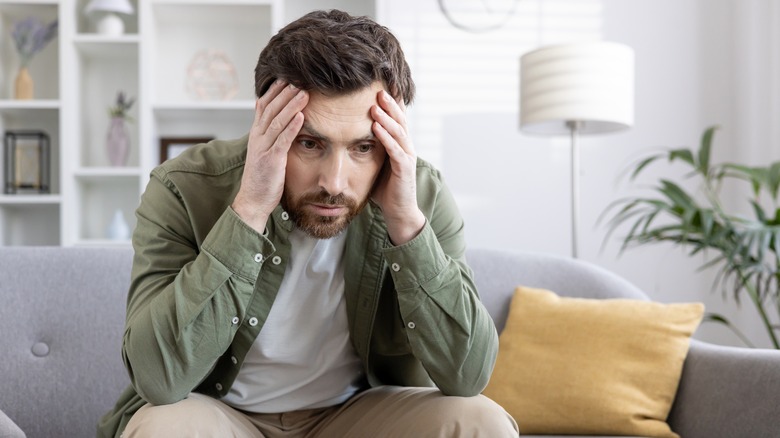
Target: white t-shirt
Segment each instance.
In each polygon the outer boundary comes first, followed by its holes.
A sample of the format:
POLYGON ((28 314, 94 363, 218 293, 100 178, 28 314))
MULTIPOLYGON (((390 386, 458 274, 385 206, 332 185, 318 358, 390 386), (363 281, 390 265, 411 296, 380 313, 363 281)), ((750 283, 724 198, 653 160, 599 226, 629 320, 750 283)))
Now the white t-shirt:
POLYGON ((327 240, 313 238, 295 228, 290 235, 291 255, 277 296, 263 328, 248 352, 237 377, 229 392, 222 400, 229 405, 247 411, 261 413, 275 413, 331 406, 344 402, 358 390, 363 374, 361 363, 350 341, 344 293, 344 265, 343 260, 346 232, 327 240))

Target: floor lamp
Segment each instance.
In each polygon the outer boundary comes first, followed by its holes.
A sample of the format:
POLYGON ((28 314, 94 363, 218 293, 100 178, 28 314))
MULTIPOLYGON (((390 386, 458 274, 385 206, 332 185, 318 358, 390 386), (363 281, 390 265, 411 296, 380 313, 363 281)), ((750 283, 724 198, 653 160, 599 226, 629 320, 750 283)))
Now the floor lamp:
POLYGON ((521 56, 520 116, 520 127, 525 133, 543 135, 569 135, 571 146, 571 203, 572 257, 578 257, 579 177, 579 160, 578 137, 582 135, 611 132, 626 129, 634 123, 634 54, 632 49, 624 45, 610 42, 589 42, 541 47, 521 56))

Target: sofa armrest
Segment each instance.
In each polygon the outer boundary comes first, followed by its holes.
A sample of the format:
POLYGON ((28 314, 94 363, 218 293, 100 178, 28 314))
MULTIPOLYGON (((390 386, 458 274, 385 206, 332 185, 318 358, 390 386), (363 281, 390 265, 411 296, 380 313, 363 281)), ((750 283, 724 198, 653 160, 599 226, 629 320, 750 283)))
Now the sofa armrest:
POLYGON ((26 438, 26 434, 0 409, 0 438, 26 438))
POLYGON ((669 423, 674 431, 686 438, 725 436, 738 437, 777 437, 778 406, 780 406, 780 351, 717 346, 692 339, 690 350, 684 366, 681 381, 669 419, 669 423))

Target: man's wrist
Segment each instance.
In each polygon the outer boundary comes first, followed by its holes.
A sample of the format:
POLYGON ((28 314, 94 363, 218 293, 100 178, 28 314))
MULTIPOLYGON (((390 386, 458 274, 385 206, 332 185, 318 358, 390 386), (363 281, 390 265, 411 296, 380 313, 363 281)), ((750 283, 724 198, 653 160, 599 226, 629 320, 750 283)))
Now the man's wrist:
POLYGON ((235 199, 231 206, 231 207, 242 221, 259 233, 262 234, 264 231, 268 220, 269 214, 265 214, 255 209, 250 208, 235 199))
POLYGON ((404 216, 404 218, 396 221, 386 219, 387 222, 388 234, 391 243, 395 246, 400 246, 407 243, 419 235, 426 223, 426 219, 423 213, 419 209, 413 214, 408 216, 404 216))

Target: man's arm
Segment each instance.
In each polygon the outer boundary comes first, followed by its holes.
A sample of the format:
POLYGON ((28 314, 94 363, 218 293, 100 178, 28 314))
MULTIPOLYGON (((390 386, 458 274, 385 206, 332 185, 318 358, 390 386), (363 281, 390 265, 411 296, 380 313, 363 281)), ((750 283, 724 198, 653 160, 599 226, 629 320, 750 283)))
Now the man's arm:
POLYGON ((242 222, 230 207, 221 216, 198 248, 187 210, 168 182, 155 170, 136 213, 138 222, 133 238, 135 251, 122 350, 124 362, 136 392, 147 401, 156 405, 174 403, 186 397, 209 373, 217 360, 229 346, 243 320, 261 265, 250 258, 255 253, 269 254, 275 250, 270 242, 242 222), (232 242, 228 251, 225 242, 232 242))
POLYGON ((491 317, 481 302, 472 279, 472 273, 465 260, 465 242, 462 220, 453 198, 436 171, 426 166, 418 166, 414 147, 408 134, 403 103, 395 101, 386 92, 380 92, 371 113, 375 121, 374 132, 387 151, 391 169, 377 187, 374 198, 382 210, 391 243, 395 246, 384 251, 397 292, 400 312, 413 353, 442 392, 449 395, 473 396, 479 394, 487 384, 494 365, 498 349, 498 336, 491 317))
POLYGON ((283 193, 288 152, 293 141, 302 127, 304 117, 302 111, 308 102, 308 93, 278 79, 263 97, 256 101, 256 116, 249 134, 249 142, 245 167, 240 189, 232 205, 233 208, 244 221, 258 232, 263 232, 267 219, 279 203, 283 193))
MULTIPOLYGON (((412 352, 421 363, 437 387, 446 395, 471 396, 479 394, 487 384, 498 352, 498 336, 492 319, 480 300, 473 279, 473 273, 466 263, 463 223, 454 200, 441 180, 428 178, 428 187, 419 187, 420 205, 427 206, 425 213, 429 219, 421 232, 411 241, 404 245, 387 248, 384 252, 397 293, 400 314, 412 352)), ((432 168, 422 167, 421 172, 434 172, 432 168)))
POLYGON ((205 378, 232 341, 243 318, 259 273, 263 255, 274 252, 273 244, 261 235, 269 216, 278 203, 283 189, 286 153, 302 122, 301 110, 307 102, 307 93, 278 82, 256 103, 256 115, 249 137, 248 151, 240 189, 231 207, 226 209, 198 248, 192 227, 193 221, 176 188, 160 168, 155 170, 137 212, 138 223, 133 239, 135 254, 123 347, 123 357, 135 390, 145 399, 154 404, 172 403, 182 399, 205 378))
POLYGON ((401 245, 411 240, 422 230, 425 223, 425 217, 420 209, 417 201, 416 178, 417 158, 413 143, 409 137, 403 101, 396 101, 384 90, 377 93, 377 104, 371 108, 371 115, 374 120, 372 130, 387 152, 389 166, 380 177, 385 179, 379 181, 372 197, 380 207, 387 226, 389 238, 394 245, 401 245))

